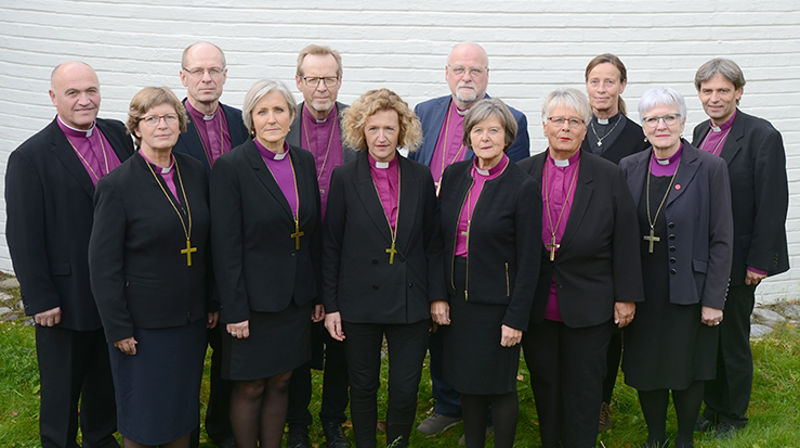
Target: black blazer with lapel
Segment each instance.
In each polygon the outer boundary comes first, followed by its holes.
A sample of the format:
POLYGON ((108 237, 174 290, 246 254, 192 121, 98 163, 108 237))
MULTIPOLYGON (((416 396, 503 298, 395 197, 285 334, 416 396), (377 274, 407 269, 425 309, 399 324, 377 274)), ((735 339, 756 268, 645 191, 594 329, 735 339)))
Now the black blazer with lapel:
MULTIPOLYGON (((181 134, 172 151, 190 155, 202 163, 205 167, 208 176, 210 176, 211 170, 211 166, 209 158, 196 127, 194 124, 190 113, 186 109, 187 123, 187 130, 181 134)), ((249 133, 243 122, 241 110, 221 103, 218 103, 225 115, 231 139, 231 148, 235 148, 249 139, 249 133)), ((187 99, 184 98, 183 102, 185 106, 187 99)))
MULTIPOLYGON (((206 318, 206 311, 217 310, 217 304, 212 301, 211 257, 209 235, 208 183, 203 165, 190 156, 176 153, 174 157, 185 189, 192 220, 191 243, 197 250, 191 257, 192 266, 187 266, 187 256, 181 253, 186 243, 185 233, 177 214, 154 177, 144 158, 137 154, 100 181, 95 196, 95 218, 89 245, 89 260, 92 288, 108 341, 113 342, 133 336, 134 328, 153 329, 175 327, 206 318)), ((174 176, 179 202, 184 202, 177 172, 174 176)), ((156 174, 159 184, 169 192, 160 175, 156 174)))
POLYGON ((300 249, 296 250, 296 240, 289 237, 295 230, 294 217, 287 201, 252 140, 248 141, 218 159, 212 172, 211 193, 212 235, 215 275, 221 298, 223 323, 233 323, 248 320, 251 310, 259 312, 277 312, 286 309, 292 301, 299 306, 319 298, 319 256, 321 243, 320 222, 320 201, 313 155, 299 147, 290 147, 289 156, 294 167, 299 197, 299 228, 305 234, 299 239, 300 249))
MULTIPOLYGON (((623 114, 621 119, 625 119, 625 123, 620 135, 617 138, 600 156, 605 159, 610 161, 615 164, 619 164, 620 160, 629 155, 637 153, 646 149, 650 146, 645 139, 642 128, 638 124, 631 120, 623 114)), ((588 142, 585 138, 581 146, 581 150, 585 152, 592 153, 588 142)))
POLYGON ((442 264, 439 213, 432 178, 429 169, 398 154, 400 181, 400 199, 394 263, 390 265, 387 251, 391 244, 390 229, 371 176, 367 152, 363 151, 356 159, 335 169, 332 177, 325 222, 325 233, 323 251, 323 300, 327 312, 340 312, 342 320, 355 323, 413 323, 430 318, 430 301, 446 299, 442 264))
POLYGON ((538 278, 541 246, 540 240, 542 217, 542 206, 537 182, 511 161, 497 178, 486 181, 472 214, 469 239, 467 274, 467 297, 456 294, 453 271, 459 218, 473 180, 470 174, 473 164, 472 160, 453 163, 445 170, 439 199, 441 206, 443 237, 445 248, 444 268, 451 300, 467 300, 478 303, 508 305, 502 323, 515 329, 526 330, 538 278))
MULTIPOLYGON (((785 228, 788 206, 788 188, 785 151, 781 135, 768 121, 744 113, 737 109, 735 118, 720 155, 727 163, 730 182, 734 229, 733 258, 730 280, 732 285, 743 285, 747 266, 767 271, 769 276, 789 270, 787 239, 785 228)), ((709 131, 709 119, 695 126, 692 143, 698 147, 709 131)))
MULTIPOLYGON (((718 158, 696 148, 684 140, 682 154, 674 184, 680 188, 673 188, 669 191, 663 212, 667 227, 668 235, 661 235, 662 240, 655 244, 669 244, 669 263, 663 266, 670 271, 669 284, 670 303, 685 305, 700 303, 718 309, 723 309, 726 295, 732 255, 733 226, 730 202, 730 193, 727 169, 724 162, 718 158)), ((651 151, 646 151, 624 158, 620 164, 637 207, 643 198, 643 190, 648 173, 651 151)), ((639 233, 643 235, 650 230, 642 228, 639 233)), ((639 244, 650 244, 642 240, 639 244)))
MULTIPOLYGON (((644 300, 639 249, 639 227, 634 203, 622 172, 616 165, 595 155, 584 152, 580 154, 580 164, 573 202, 562 241, 554 262, 549 262, 549 250, 541 248, 541 268, 531 318, 536 323, 543 321, 552 279, 556 282, 561 318, 568 327, 578 328, 602 324, 613 319, 614 302, 635 302, 644 300)), ((519 166, 537 180, 541 180, 547 152, 546 151, 519 162, 519 166)), ((541 188, 538 193, 541 199, 541 188)))
MULTIPOLYGON (((98 330, 102 325, 91 293, 87 253, 94 212, 93 198, 95 186, 55 119, 50 124, 19 146, 9 157, 6 172, 6 235, 15 272, 21 284, 21 293, 26 315, 30 316, 57 307, 61 307, 61 328, 82 331, 98 330)), ((133 152, 133 145, 121 121, 98 119, 96 124, 111 145, 119 160, 123 163, 133 152)))
MULTIPOLYGON (((301 138, 301 129, 302 117, 305 112, 304 103, 302 102, 297 105, 297 113, 291 125, 290 130, 286 138, 287 143, 292 146, 303 148, 310 151, 310 149, 305 147, 305 142, 301 138)), ((336 102, 337 112, 338 110, 337 120, 339 125, 343 157, 343 164, 355 159, 358 153, 344 142, 344 135, 341 131, 341 119, 343 111, 350 106, 339 102, 336 102)))

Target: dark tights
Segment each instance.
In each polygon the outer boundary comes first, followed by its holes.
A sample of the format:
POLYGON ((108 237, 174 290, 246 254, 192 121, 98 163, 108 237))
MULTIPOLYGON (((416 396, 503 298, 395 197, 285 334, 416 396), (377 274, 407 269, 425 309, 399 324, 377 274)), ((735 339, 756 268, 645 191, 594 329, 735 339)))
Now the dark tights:
MULTIPOLYGON (((190 434, 185 434, 185 435, 175 440, 158 446, 165 448, 189 448, 190 434)), ((129 439, 123 438, 123 448, 144 448, 149 447, 149 445, 145 445, 131 440, 129 439)))
MULTIPOLYGON (((676 411, 678 423, 678 433, 675 444, 675 448, 682 448, 693 447, 692 439, 694 426, 698 415, 703 396, 703 381, 695 381, 685 390, 672 390, 672 396, 676 411)), ((638 391, 639 399, 649 433, 646 446, 653 447, 667 446, 666 431, 666 417, 669 394, 669 389, 662 389, 651 391, 638 391)))
POLYGON ((262 448, 280 448, 288 402, 288 387, 292 372, 290 371, 269 378, 249 381, 236 381, 233 387, 231 399, 231 423, 237 446, 241 448, 256 448, 260 439, 262 448))
POLYGON ((488 415, 488 411, 490 404, 492 409, 495 435, 495 448, 511 448, 514 442, 518 410, 517 391, 499 395, 481 395, 461 394, 462 412, 466 448, 484 447, 488 415))

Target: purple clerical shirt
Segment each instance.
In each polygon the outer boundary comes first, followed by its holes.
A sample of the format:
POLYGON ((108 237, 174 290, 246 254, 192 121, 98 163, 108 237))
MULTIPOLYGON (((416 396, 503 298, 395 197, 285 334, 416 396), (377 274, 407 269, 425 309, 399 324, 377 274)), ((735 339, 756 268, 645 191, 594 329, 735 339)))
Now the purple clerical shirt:
POLYGON ((397 155, 389 162, 378 162, 373 159, 371 155, 368 155, 370 169, 370 173, 377 191, 384 212, 393 232, 396 228, 396 223, 399 205, 399 167, 397 155))
MULTIPOLYGON (((567 160, 555 160, 551 158, 548 150, 542 177, 542 193, 543 207, 542 240, 545 245, 550 244, 552 239, 551 226, 556 226, 555 233, 556 243, 560 245, 568 221, 577 185, 577 178, 579 174, 580 156, 581 150, 577 152, 567 160), (563 209, 563 214, 559 222, 559 219, 563 209), (547 193, 547 201, 544 200, 547 193)), ((554 321, 561 321, 556 284, 555 279, 552 279, 548 300, 545 312, 545 318, 554 321)))
POLYGON ((443 127, 441 129, 430 165, 431 172, 435 183, 439 183, 443 174, 444 169, 452 163, 463 160, 467 152, 467 148, 462 144, 463 130, 463 122, 466 111, 460 111, 457 107, 455 103, 451 100, 443 127))
POLYGON ((87 130, 80 130, 67 126, 57 115, 57 123, 76 153, 76 155, 84 167, 92 182, 96 186, 99 179, 121 164, 112 147, 95 123, 87 130))
POLYGON ((343 153, 338 116, 338 111, 335 105, 325 120, 317 120, 308 109, 307 105, 303 105, 306 110, 302 113, 301 132, 301 146, 313 154, 315 161, 317 177, 320 190, 321 208, 321 215, 324 219, 325 214, 329 187, 333 169, 343 164, 343 153))
POLYGON ((681 144, 677 152, 668 158, 662 159, 657 158, 653 155, 651 158, 649 170, 652 175, 660 177, 671 176, 674 174, 678 166, 683 149, 683 144, 681 144))
POLYGON ((253 139, 254 142, 269 171, 275 180, 288 203, 294 216, 298 217, 298 198, 299 193, 297 189, 294 170, 289 152, 290 148, 288 143, 284 142, 284 153, 274 153, 261 144, 257 139, 253 139))
POLYGON ((160 167, 150 160, 141 150, 137 151, 137 152, 146 162, 153 166, 156 173, 160 174, 167 186, 174 199, 181 205, 181 201, 178 195, 176 185, 174 179, 174 172, 173 168, 175 164, 174 156, 170 155, 170 165, 167 167, 160 167))
POLYGON ((216 112, 212 115, 205 115, 194 108, 187 99, 185 105, 197 130, 199 136, 209 162, 210 166, 223 154, 229 152, 232 146, 230 134, 225 115, 221 105, 218 105, 216 112))
POLYGON ((504 153, 499 163, 488 170, 478 168, 478 158, 474 159, 471 175, 473 179, 472 185, 466 197, 459 216, 455 250, 455 256, 468 257, 468 234, 469 222, 471 219, 485 182, 499 177, 508 165, 510 160, 504 153))
POLYGON ((699 149, 710 153, 714 155, 719 156, 729 133, 736 115, 736 110, 729 120, 719 126, 714 126, 709 121, 710 130, 701 144, 700 144, 699 149))

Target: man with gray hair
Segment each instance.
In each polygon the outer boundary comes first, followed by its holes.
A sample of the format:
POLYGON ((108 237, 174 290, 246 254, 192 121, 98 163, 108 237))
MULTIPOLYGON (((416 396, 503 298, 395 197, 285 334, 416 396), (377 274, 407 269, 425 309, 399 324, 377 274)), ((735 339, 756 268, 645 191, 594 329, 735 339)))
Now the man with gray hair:
POLYGON ((749 403, 753 374, 753 363, 749 340, 750 332, 750 317, 755 301, 755 289, 763 278, 787 271, 789 267, 785 224, 788 206, 788 188, 784 148, 781 135, 768 121, 742 112, 737 107, 742 96, 745 79, 741 68, 729 59, 715 58, 702 65, 695 74, 695 86, 704 110, 710 118, 695 127, 693 135, 693 145, 726 160, 729 172, 734 224, 733 261, 723 320, 720 325, 716 380, 706 382, 704 394, 705 411, 698 421, 695 429, 704 431, 714 427, 718 437, 726 437, 747 424, 746 411, 749 403))

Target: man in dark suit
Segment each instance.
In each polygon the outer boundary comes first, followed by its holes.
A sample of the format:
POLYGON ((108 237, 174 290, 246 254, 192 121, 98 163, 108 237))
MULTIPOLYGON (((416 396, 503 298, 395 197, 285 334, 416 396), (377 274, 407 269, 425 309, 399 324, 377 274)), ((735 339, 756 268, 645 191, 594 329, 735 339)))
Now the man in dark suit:
MULTIPOLYGON (((187 129, 180 136, 172 151, 190 155, 202 162, 209 174, 214 162, 223 154, 248 140, 248 132, 243 122, 241 110, 219 102, 227 74, 225 55, 219 47, 211 43, 201 41, 189 45, 183 52, 180 75, 182 83, 187 89, 187 96, 183 101, 187 114, 187 129)), ((230 424, 229 407, 232 382, 221 378, 220 325, 208 331, 209 343, 212 349, 209 398, 205 422, 208 435, 219 447, 234 447, 234 440, 230 424)), ((193 434, 193 443, 196 447, 198 434, 193 434)))
MULTIPOLYGON (((311 44, 302 49, 298 55, 295 79, 297 88, 303 95, 304 101, 297 106, 298 111, 286 139, 289 145, 306 149, 314 155, 319 186, 322 212, 324 219, 331 175, 335 168, 356 158, 357 153, 344 143, 341 128, 341 113, 349 106, 336 101, 342 81, 341 55, 330 47, 311 44)), ((320 416, 328 448, 348 448, 349 444, 342 431, 341 424, 346 421, 345 411, 348 403, 348 386, 347 367, 343 344, 330 338, 321 323, 312 326, 312 362, 294 370, 290 385, 290 399, 287 420, 289 427, 288 448, 309 448, 308 427, 313 420, 308 408, 311 397, 311 385, 310 368, 322 369, 324 365, 322 402, 320 416)))
POLYGON ((118 447, 113 435, 116 430, 116 410, 106 342, 98 313, 90 290, 87 251, 93 218, 93 195, 96 182, 131 155, 134 148, 122 122, 97 118, 100 101, 99 81, 92 68, 81 62, 66 62, 52 71, 50 96, 58 114, 51 123, 21 145, 10 155, 6 172, 7 239, 14 268, 19 280, 26 314, 33 316, 36 323, 36 343, 40 377, 40 440, 43 447, 77 447, 76 433, 80 421, 83 447, 118 447))
MULTIPOLYGON (((473 104, 487 97, 486 91, 489 75, 488 56, 481 46, 472 42, 463 42, 454 46, 448 57, 444 75, 452 94, 422 102, 415 107, 415 112, 422 124, 423 142, 418 150, 409 154, 409 158, 430 167, 438 193, 440 181, 445 168, 454 162, 474 158, 474 152, 462 144, 463 124, 464 117, 473 104)), ((430 340, 431 363, 431 373, 435 403, 434 412, 417 427, 418 432, 428 435, 437 435, 461 421, 461 408, 460 395, 441 378, 442 341, 440 336, 434 333, 430 340)), ((518 161, 529 156, 529 137, 527 129, 527 120, 524 114, 509 106, 518 126, 518 132, 515 140, 506 152, 511 160, 518 161)))
POLYGON ((781 135, 768 121, 741 112, 737 107, 743 93, 745 78, 739 66, 731 60, 716 57, 698 68, 695 78, 695 85, 704 110, 710 118, 694 127, 693 144, 701 149, 723 158, 728 166, 730 180, 734 227, 733 261, 724 312, 724 319, 720 325, 720 340, 716 379, 706 383, 704 398, 706 408, 695 429, 705 430, 716 424, 716 434, 722 438, 747 424, 746 411, 749 403, 753 373, 753 364, 749 341, 750 329, 750 317, 755 301, 755 289, 762 279, 788 270, 788 252, 785 226, 788 204, 788 188, 784 148, 781 135))

